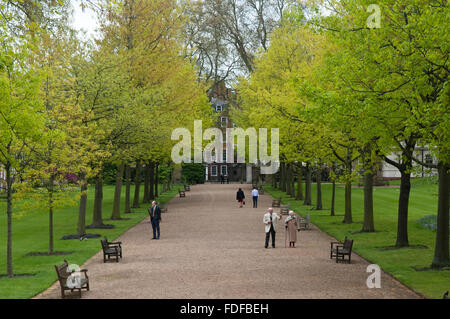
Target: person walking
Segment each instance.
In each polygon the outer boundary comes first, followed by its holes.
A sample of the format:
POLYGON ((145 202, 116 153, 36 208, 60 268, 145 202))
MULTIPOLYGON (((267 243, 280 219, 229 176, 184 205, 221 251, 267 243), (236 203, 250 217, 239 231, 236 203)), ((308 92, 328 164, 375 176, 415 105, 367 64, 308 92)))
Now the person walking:
POLYGON ((295 248, 295 244, 297 240, 297 232, 300 231, 296 216, 295 215, 294 211, 290 210, 292 211, 289 211, 289 215, 285 220, 285 229, 287 233, 289 240, 289 247, 295 248))
POLYGON ((236 200, 237 200, 239 204, 239 208, 242 208, 243 206, 243 204, 245 199, 245 195, 242 189, 240 187, 239 190, 237 192, 236 196, 236 200))
POLYGON ((152 202, 152 206, 153 207, 149 208, 150 221, 152 225, 153 233, 153 239, 159 240, 160 238, 160 222, 162 221, 161 216, 161 210, 159 206, 157 205, 155 201, 152 202))
POLYGON ((259 193, 256 187, 254 187, 252 191, 253 207, 253 208, 257 208, 258 199, 259 195, 259 193))
POLYGON ((281 215, 279 213, 278 215, 273 212, 273 208, 269 208, 267 213, 265 214, 263 218, 263 222, 265 225, 265 230, 266 234, 265 241, 265 248, 268 248, 269 241, 270 237, 271 234, 272 237, 272 247, 275 248, 275 238, 278 219, 279 220, 281 219, 281 215))
POLYGON ((221 183, 221 184, 225 184, 225 178, 223 174, 220 175, 221 183))

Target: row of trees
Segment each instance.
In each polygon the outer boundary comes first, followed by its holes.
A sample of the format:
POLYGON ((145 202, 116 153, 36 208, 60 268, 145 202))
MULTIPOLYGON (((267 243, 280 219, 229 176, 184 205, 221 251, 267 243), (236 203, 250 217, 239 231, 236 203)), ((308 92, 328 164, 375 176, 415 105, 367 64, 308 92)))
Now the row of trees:
MULTIPOLYGON (((302 177, 302 170, 306 170, 305 204, 311 204, 311 171, 320 176, 324 167, 330 170, 334 180, 345 183, 345 212, 344 223, 352 223, 351 185, 359 171, 364 178, 364 213, 363 232, 374 232, 372 187, 377 166, 382 159, 395 167, 402 173, 398 209, 397 247, 408 247, 408 210, 411 185, 410 181, 414 163, 437 169, 439 176, 438 219, 433 267, 439 268, 450 265, 449 249, 450 141, 449 87, 448 82, 449 38, 444 26, 448 8, 448 1, 385 1, 372 11, 371 1, 350 1, 311 1, 305 6, 297 6, 285 14, 281 26, 273 32, 268 50, 259 54, 255 61, 255 70, 248 79, 241 79, 239 85, 241 100, 233 115, 242 127, 280 127, 281 188, 300 199, 303 195, 300 179, 296 195, 294 190, 293 169, 302 177), (414 150, 419 146, 427 146, 437 160, 435 164, 423 163, 414 150), (394 152, 400 154, 397 161, 388 157, 394 152)), ((317 178, 317 209, 322 209, 320 179, 317 178)))
POLYGON ((83 6, 89 6, 98 13, 100 24, 99 39, 91 40, 71 27, 72 8, 69 1, 1 0, 0 6, 0 164, 6 172, 7 226, 7 275, 13 277, 12 227, 14 208, 17 200, 33 205, 38 204, 49 211, 49 254, 54 254, 53 215, 56 209, 67 204, 74 199, 73 187, 80 187, 77 232, 79 236, 85 235, 88 181, 95 181, 95 199, 93 215, 93 227, 103 227, 102 204, 103 170, 106 165, 115 165, 117 169, 112 220, 121 219, 120 196, 124 173, 126 181, 126 195, 125 212, 130 212, 130 207, 139 207, 141 170, 145 169, 144 203, 157 197, 159 174, 170 160, 171 130, 177 127, 192 128, 194 119, 202 119, 207 126, 212 119, 204 85, 198 82, 195 67, 185 56, 186 49, 180 44, 186 17, 177 1, 158 0, 82 1, 83 6), (131 166, 136 170, 135 192, 133 202, 130 195, 131 179, 131 166))

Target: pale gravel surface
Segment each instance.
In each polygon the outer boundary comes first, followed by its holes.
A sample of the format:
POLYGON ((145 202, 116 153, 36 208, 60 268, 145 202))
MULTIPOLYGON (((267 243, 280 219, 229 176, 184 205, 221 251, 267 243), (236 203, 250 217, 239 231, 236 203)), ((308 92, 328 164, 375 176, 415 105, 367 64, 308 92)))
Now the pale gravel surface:
MULTIPOLYGON (((270 206, 272 198, 268 195, 261 195, 258 209, 251 208, 250 188, 246 184, 244 188, 247 198, 247 205, 240 209, 235 200, 236 190, 242 185, 207 185, 191 186, 191 192, 186 192, 186 198, 176 198, 169 202, 169 212, 163 215, 161 226, 161 241, 152 240, 151 225, 147 219, 122 235, 118 240, 123 241, 124 257, 120 263, 103 263, 101 251, 81 266, 89 270, 91 291, 83 293, 83 298, 178 298, 186 299, 235 298, 333 298, 419 298, 421 297, 383 272, 381 280, 382 289, 368 289, 366 285, 368 262, 354 254, 352 258, 352 264, 337 264, 329 258, 330 241, 335 240, 313 226, 312 230, 299 232, 297 248, 284 248, 284 227, 279 228, 276 249, 264 248, 264 227, 262 219, 266 209, 270 206)), ((52 287, 40 294, 35 298, 60 298, 59 284, 55 283, 52 287)))

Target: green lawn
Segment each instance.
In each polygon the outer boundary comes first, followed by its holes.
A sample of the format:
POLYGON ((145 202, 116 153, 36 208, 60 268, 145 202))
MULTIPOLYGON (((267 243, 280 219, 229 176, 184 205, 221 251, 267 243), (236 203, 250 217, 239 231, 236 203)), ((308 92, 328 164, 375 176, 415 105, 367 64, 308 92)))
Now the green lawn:
MULTIPOLYGON (((421 269, 429 267, 432 261, 435 241, 435 231, 423 228, 416 221, 425 216, 437 214, 437 185, 431 183, 425 179, 417 179, 412 181, 412 186, 409 209, 409 221, 408 225, 410 245, 423 245, 427 247, 416 246, 415 248, 387 249, 381 248, 395 245, 397 221, 398 188, 374 188, 374 211, 375 233, 357 233, 362 229, 363 213, 363 188, 356 188, 352 189, 352 199, 353 225, 342 224, 344 213, 344 188, 339 184, 336 189, 336 217, 330 217, 331 195, 331 184, 322 185, 324 210, 320 211, 313 210, 314 206, 303 206, 303 201, 296 201, 278 190, 275 190, 268 185, 264 188, 275 198, 283 197, 282 201, 285 205, 288 201, 295 212, 303 215, 310 213, 312 223, 316 225, 322 230, 341 241, 347 236, 354 239, 354 251, 366 259, 378 265, 385 271, 391 274, 411 288, 429 298, 442 298, 443 293, 450 289, 450 270, 434 271, 436 270, 416 271, 413 267, 421 269)), ((316 200, 316 189, 314 184, 312 190, 313 205, 316 200)))
MULTIPOLYGON (((54 214, 55 251, 74 252, 70 255, 30 257, 25 255, 31 252, 46 252, 48 248, 48 214, 43 211, 37 211, 22 217, 13 219, 13 250, 14 270, 15 274, 35 274, 35 276, 10 278, 0 277, 0 298, 30 298, 46 289, 57 279, 54 265, 62 263, 65 258, 71 263, 81 265, 101 249, 99 239, 90 239, 85 241, 73 240, 59 240, 62 236, 76 233, 76 228, 78 217, 78 206, 61 209, 54 214)), ((121 215, 130 220, 114 221, 105 220, 105 224, 114 224, 116 228, 107 230, 93 229, 86 232, 107 236, 109 240, 113 240, 148 216, 147 210, 149 203, 139 209, 135 209, 133 214, 121 215)), ((6 271, 6 213, 0 218, 0 275, 4 275, 6 271)), ((114 186, 104 186, 103 219, 109 219, 111 215, 114 190, 114 186)), ((94 190, 90 189, 88 196, 87 225, 91 224, 94 190)), ((179 188, 175 187, 171 191, 161 194, 157 201, 165 203, 177 194, 179 188)), ((5 202, 0 202, 0 211, 6 212, 5 202)), ((124 207, 124 190, 122 191, 122 212, 124 207)), ((134 187, 131 193, 134 194, 134 187)))

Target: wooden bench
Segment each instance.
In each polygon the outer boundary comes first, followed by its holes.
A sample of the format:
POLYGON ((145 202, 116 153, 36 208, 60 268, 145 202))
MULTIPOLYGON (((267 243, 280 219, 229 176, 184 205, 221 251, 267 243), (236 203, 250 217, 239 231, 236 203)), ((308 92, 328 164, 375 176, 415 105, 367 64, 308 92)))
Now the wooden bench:
POLYGON ((103 251, 104 263, 106 263, 106 261, 111 261, 111 256, 114 257, 116 262, 119 262, 119 258, 122 258, 122 251, 121 242, 108 242, 107 238, 105 236, 104 240, 101 240, 101 243, 103 251))
POLYGON ((84 278, 76 277, 73 277, 74 281, 68 278, 74 273, 68 269, 69 265, 65 259, 63 264, 59 266, 55 265, 55 269, 57 274, 59 283, 60 283, 61 293, 62 298, 65 299, 65 291, 69 289, 72 293, 75 289, 79 291, 79 296, 81 299, 81 293, 82 289, 89 291, 89 279, 87 273, 87 269, 81 269, 79 273, 84 273, 84 278), (79 278, 79 282, 78 279, 79 278))
POLYGON ((280 199, 276 200, 275 198, 272 202, 272 207, 280 207, 281 203, 281 198, 282 200, 281 196, 280 199))
POLYGON ((184 185, 184 190, 187 192, 191 191, 190 190, 190 185, 184 185))
POLYGON ((301 218, 301 220, 299 222, 299 228, 305 230, 310 229, 310 214, 308 214, 304 217, 306 218, 301 218))
POLYGON ((167 213, 168 211, 168 207, 163 206, 162 208, 160 205, 161 213, 167 213))
POLYGON ((288 215, 289 213, 289 209, 290 211, 289 205, 280 205, 280 214, 283 215, 288 215))
POLYGON ((331 242, 330 257, 331 260, 334 256, 336 259, 336 263, 340 262, 338 261, 351 263, 351 255, 352 251, 353 241, 345 237, 344 243, 343 244, 339 242, 331 242), (349 256, 347 260, 345 260, 345 256, 349 256))
POLYGON ((186 197, 185 191, 179 190, 179 196, 180 198, 185 197, 186 197))

